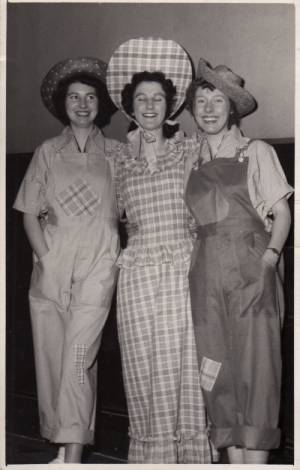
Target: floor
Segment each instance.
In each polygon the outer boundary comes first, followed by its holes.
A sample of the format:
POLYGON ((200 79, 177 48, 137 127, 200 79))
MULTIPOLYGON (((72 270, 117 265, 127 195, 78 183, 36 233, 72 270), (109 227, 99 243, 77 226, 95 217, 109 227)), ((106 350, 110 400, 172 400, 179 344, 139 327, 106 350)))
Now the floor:
MULTIPOLYGON (((10 433, 7 433, 6 440, 6 460, 7 464, 21 465, 30 464, 43 464, 47 463, 56 456, 56 447, 40 439, 26 437, 10 433)), ((87 448, 83 456, 83 464, 127 464, 126 460, 117 458, 99 453, 91 448, 87 448)), ((293 450, 286 447, 284 449, 280 449, 271 453, 269 464, 276 465, 293 465, 293 450)), ((220 463, 227 463, 225 458, 223 456, 220 463)))
MULTIPOLYGON (((30 438, 9 433, 6 434, 6 463, 15 465, 36 464, 45 464, 55 458, 57 447, 46 442, 40 439, 30 438)), ((91 448, 85 450, 83 457, 83 464, 102 464, 106 463, 117 464, 128 463, 123 459, 118 459, 95 451, 91 448)))

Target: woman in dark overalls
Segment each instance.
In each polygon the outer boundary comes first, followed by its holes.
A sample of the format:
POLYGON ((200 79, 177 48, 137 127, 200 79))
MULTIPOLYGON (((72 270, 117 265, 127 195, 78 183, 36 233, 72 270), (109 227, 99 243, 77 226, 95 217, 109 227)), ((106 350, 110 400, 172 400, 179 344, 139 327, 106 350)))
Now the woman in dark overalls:
POLYGON ((211 440, 218 449, 227 448, 230 463, 267 463, 268 451, 279 446, 280 434, 278 426, 281 380, 281 359, 280 342, 282 315, 282 288, 278 268, 282 250, 289 231, 291 218, 287 200, 293 190, 288 184, 275 152, 271 146, 260 140, 253 141, 243 136, 238 126, 239 120, 256 109, 256 100, 243 87, 244 81, 227 67, 221 65, 213 68, 204 59, 199 60, 197 78, 189 87, 187 104, 199 128, 193 139, 197 139, 201 148, 199 158, 195 163, 186 188, 186 201, 197 222, 197 239, 193 253, 189 278, 190 282, 192 309, 200 373, 200 380, 211 425, 211 440))

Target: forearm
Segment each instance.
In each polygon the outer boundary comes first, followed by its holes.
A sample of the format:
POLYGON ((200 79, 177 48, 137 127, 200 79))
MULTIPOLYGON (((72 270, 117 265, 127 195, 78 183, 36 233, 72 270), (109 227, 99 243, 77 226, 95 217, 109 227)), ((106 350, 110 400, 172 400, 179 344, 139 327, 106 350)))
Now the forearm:
POLYGON ((272 209, 274 219, 270 241, 266 250, 263 256, 263 260, 269 264, 274 265, 278 263, 279 259, 279 254, 281 253, 287 238, 290 229, 291 221, 291 217, 289 207, 287 202, 284 198, 276 203, 272 209))
POLYGON ((31 214, 25 213, 23 217, 23 222, 25 231, 31 246, 36 255, 40 258, 48 252, 48 247, 45 240, 44 235, 42 230, 37 216, 31 214))
POLYGON ((274 220, 272 230, 271 238, 269 244, 269 246, 274 248, 280 252, 281 252, 283 248, 289 233, 291 222, 291 217, 289 208, 286 200, 281 200, 274 206, 273 210, 274 220))

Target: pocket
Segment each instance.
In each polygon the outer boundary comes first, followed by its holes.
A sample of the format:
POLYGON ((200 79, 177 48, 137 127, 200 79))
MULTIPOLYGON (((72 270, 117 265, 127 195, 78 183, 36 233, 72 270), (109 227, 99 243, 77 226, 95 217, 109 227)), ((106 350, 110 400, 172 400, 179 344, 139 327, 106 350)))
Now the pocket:
POLYGON ((44 262, 45 258, 46 260, 49 255, 50 251, 50 249, 48 249, 48 250, 45 254, 40 257, 36 257, 38 256, 34 253, 34 263, 40 263, 44 262))
POLYGON ((93 188, 88 182, 85 178, 79 177, 65 189, 56 195, 56 199, 64 211, 66 215, 71 216, 78 216, 83 214, 88 215, 94 215, 96 211, 99 206, 99 196, 93 188))
POLYGON ((118 232, 112 232, 112 235, 110 248, 110 252, 113 260, 116 262, 120 252, 120 241, 118 232))

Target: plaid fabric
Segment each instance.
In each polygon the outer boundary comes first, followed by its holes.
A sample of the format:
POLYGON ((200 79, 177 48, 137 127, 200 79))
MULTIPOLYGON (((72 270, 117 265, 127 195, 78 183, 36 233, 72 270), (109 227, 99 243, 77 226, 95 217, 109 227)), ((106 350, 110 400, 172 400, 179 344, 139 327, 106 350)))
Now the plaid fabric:
POLYGON ((137 248, 146 249, 154 248, 157 249, 159 245, 168 245, 185 241, 190 240, 189 224, 191 217, 187 209, 183 198, 184 190, 184 180, 185 162, 183 158, 175 164, 152 176, 149 172, 137 175, 132 172, 132 168, 127 169, 125 165, 118 165, 116 169, 118 203, 120 207, 125 207, 128 222, 138 227, 137 233, 132 236, 129 241, 129 246, 133 245, 137 248))
POLYGON ((96 193, 88 182, 83 178, 78 178, 64 190, 59 193, 56 198, 67 215, 72 216, 77 216, 82 214, 86 214, 93 215, 99 205, 99 201, 98 197, 96 193))
POLYGON ((87 350, 87 345, 83 344, 75 344, 74 347, 74 362, 75 368, 77 375, 79 385, 80 384, 84 384, 85 382, 85 365, 87 350))
POLYGON ((206 429, 206 421, 199 376, 190 306, 188 275, 190 257, 187 252, 191 245, 188 223, 190 216, 183 201, 185 161, 174 157, 174 164, 153 175, 146 172, 137 174, 129 167, 120 163, 117 176, 118 191, 124 205, 129 223, 136 224, 137 229, 133 230, 126 253, 133 258, 129 270, 125 262, 121 270, 118 283, 118 328, 122 359, 123 372, 130 422, 130 445, 128 463, 211 463, 211 454, 206 429), (170 255, 169 262, 156 258, 162 247, 172 254, 176 250, 181 252, 181 260, 176 264, 170 255))
POLYGON ((128 463, 211 463, 211 454, 206 429, 206 419, 200 385, 191 313, 187 274, 189 263, 183 269, 178 269, 171 264, 163 264, 155 266, 147 266, 121 270, 118 285, 118 330, 121 349, 124 380, 130 420, 130 445, 128 463))
POLYGON ((204 390, 208 391, 212 390, 219 372, 222 364, 206 357, 203 357, 201 362, 200 371, 200 380, 201 386, 204 390))
POLYGON ((112 100, 118 108, 122 110, 121 99, 121 93, 125 85, 130 82, 133 74, 138 72, 149 71, 160 71, 164 73, 167 79, 171 79, 177 90, 175 105, 173 115, 185 101, 185 93, 188 86, 192 79, 192 70, 191 63, 187 54, 175 41, 150 38, 140 38, 138 39, 132 39, 122 44, 118 48, 113 54, 108 65, 106 81, 108 90, 112 100))

